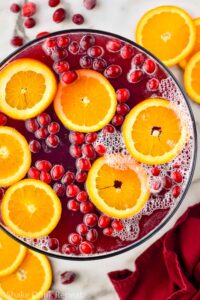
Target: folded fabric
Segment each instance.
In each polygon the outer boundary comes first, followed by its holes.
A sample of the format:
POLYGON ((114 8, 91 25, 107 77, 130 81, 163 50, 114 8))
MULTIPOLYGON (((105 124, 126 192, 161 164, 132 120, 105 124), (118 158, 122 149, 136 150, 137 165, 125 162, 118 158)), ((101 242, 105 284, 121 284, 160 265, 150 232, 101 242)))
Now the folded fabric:
POLYGON ((125 270, 110 272, 108 275, 118 295, 120 300, 190 300, 200 300, 200 203, 188 209, 175 224, 175 226, 151 246, 142 254, 138 257, 135 263, 136 267, 134 273, 126 269, 125 270))

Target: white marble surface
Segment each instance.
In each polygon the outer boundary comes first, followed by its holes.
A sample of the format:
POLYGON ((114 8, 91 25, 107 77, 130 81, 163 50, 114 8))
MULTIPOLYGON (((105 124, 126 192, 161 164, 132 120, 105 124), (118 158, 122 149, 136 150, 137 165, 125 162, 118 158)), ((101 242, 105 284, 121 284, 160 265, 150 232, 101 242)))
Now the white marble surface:
MULTIPOLYGON (((51 259, 54 270, 54 284, 53 288, 60 290, 64 299, 73 300, 111 300, 118 299, 107 277, 106 272, 121 268, 127 268, 134 269, 133 263, 137 256, 141 253, 151 244, 166 232, 175 222, 180 215, 185 211, 188 206, 200 201, 200 156, 199 154, 194 179, 185 199, 178 211, 167 225, 157 234, 146 243, 137 248, 122 255, 100 261, 82 262, 74 262, 51 259), (67 270, 72 270, 79 273, 79 279, 74 283, 68 286, 60 286, 58 274, 67 270)), ((137 22, 144 12, 153 7, 160 5, 179 5, 190 13, 194 17, 200 17, 200 4, 199 0, 167 0, 156 0, 152 1, 146 0, 98 0, 98 5, 94 10, 88 11, 83 7, 81 0, 61 0, 62 4, 68 11, 70 15, 78 12, 84 14, 86 20, 84 24, 80 27, 100 29, 116 33, 134 40, 134 32, 137 22)), ((70 17, 62 23, 58 24, 51 22, 51 16, 54 9, 47 7, 47 0, 33 0, 38 4, 39 10, 36 16, 37 22, 37 26, 32 29, 23 30, 22 21, 19 15, 9 13, 9 6, 13 1, 0 0, 0 60, 4 58, 15 49, 9 44, 12 35, 17 33, 24 36, 27 41, 35 37, 38 32, 45 31, 53 31, 79 27, 70 22, 70 17)), ((200 138, 200 106, 190 101, 196 120, 198 135, 200 138)), ((172 71, 182 84, 182 71, 177 67, 173 67, 172 71)), ((16 1, 14 2, 23 3, 23 1, 16 1)))

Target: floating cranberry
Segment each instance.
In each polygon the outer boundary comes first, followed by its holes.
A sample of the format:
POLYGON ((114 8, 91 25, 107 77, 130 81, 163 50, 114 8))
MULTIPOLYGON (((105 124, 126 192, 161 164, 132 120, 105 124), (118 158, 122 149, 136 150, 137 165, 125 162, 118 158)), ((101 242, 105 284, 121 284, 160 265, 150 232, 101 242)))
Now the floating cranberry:
POLYGON ((106 227, 108 228, 104 228, 103 233, 105 235, 110 237, 113 236, 113 231, 112 227, 106 227))
POLYGON ((48 172, 44 171, 41 171, 40 178, 40 180, 48 184, 51 182, 51 176, 48 172))
POLYGON ((70 211, 76 211, 74 212, 79 211, 80 207, 80 204, 74 199, 70 200, 69 199, 67 206, 70 211))
POLYGON ((80 244, 79 249, 82 254, 90 254, 94 251, 94 247, 92 243, 88 241, 84 241, 80 244))
POLYGON ((106 77, 110 78, 114 78, 113 79, 118 77, 120 76, 122 72, 122 68, 118 65, 113 65, 115 64, 111 65, 106 68, 104 73, 106 77))
POLYGON ((76 274, 73 272, 68 271, 63 273, 60 275, 60 278, 61 284, 71 284, 76 278, 76 274))
POLYGON ((24 22, 24 26, 29 29, 34 27, 36 23, 35 19, 33 18, 26 18, 24 22))
POLYGON ((122 89, 118 89, 116 92, 117 101, 120 102, 125 102, 130 98, 130 94, 129 90, 125 88, 120 88, 122 89))
POLYGON ((115 128, 111 125, 110 124, 106 125, 103 129, 103 132, 106 133, 114 133, 115 132, 115 128))
POLYGON ((59 245, 59 243, 58 239, 54 238, 49 238, 48 241, 48 245, 50 250, 54 250, 54 251, 58 249, 59 245))
POLYGON ((77 79, 77 73, 74 71, 66 71, 68 72, 64 72, 61 77, 62 82, 66 84, 70 84, 71 83, 77 79))
POLYGON ((94 210, 94 206, 91 202, 87 201, 88 202, 82 202, 80 205, 80 211, 84 214, 90 213, 94 210))
POLYGON ((80 25, 84 23, 84 19, 83 15, 79 14, 74 14, 72 18, 73 23, 77 24, 75 25, 80 25))
POLYGON ((16 3, 12 3, 10 7, 11 12, 16 13, 18 13, 21 9, 21 7, 16 3))
POLYGON ((4 114, 0 112, 0 126, 4 126, 7 122, 7 118, 5 114, 4 116, 4 114))
POLYGON ((76 177, 75 178, 77 182, 85 182, 87 178, 87 173, 85 172, 80 171, 76 173, 76 177))
POLYGON ((117 113, 121 115, 126 115, 130 110, 130 109, 128 105, 124 103, 121 103, 117 105, 117 113))
POLYGON ((54 166, 51 170, 51 175, 53 180, 57 180, 61 179, 64 174, 65 171, 63 166, 61 165, 54 165, 54 166))
POLYGON ((122 43, 121 41, 117 39, 112 39, 114 40, 109 40, 106 45, 107 50, 111 52, 116 52, 120 51, 121 47, 122 47, 122 43))
POLYGON ((100 144, 95 147, 95 151, 100 155, 104 155, 106 153, 106 149, 104 145, 100 144))
POLYGON ((56 48, 58 49, 54 49, 51 54, 53 60, 56 61, 61 60, 67 57, 68 55, 68 54, 67 50, 60 48, 56 48))
POLYGON ((68 62, 66 61, 59 61, 55 63, 53 67, 55 71, 59 74, 60 74, 69 70, 70 67, 68 62))
POLYGON ((76 254, 77 253, 77 249, 74 245, 68 244, 64 244, 62 247, 62 253, 67 254, 76 254))
POLYGON ((40 145, 39 141, 35 140, 31 140, 29 143, 29 148, 32 153, 38 153, 41 149, 41 143, 40 145))
POLYGON ((99 218, 98 225, 100 228, 105 228, 109 226, 110 225, 110 221, 112 221, 109 219, 111 218, 105 215, 101 215, 99 218))
POLYGON ((117 114, 113 117, 112 122, 112 123, 114 126, 118 126, 122 125, 123 121, 124 121, 124 117, 121 115, 117 114))
POLYGON ((161 180, 157 179, 159 180, 154 181, 152 184, 151 188, 151 192, 154 194, 158 194, 163 188, 163 182, 162 184, 161 180))
POLYGON ((64 185, 59 183, 55 183, 53 186, 53 190, 54 190, 58 197, 63 197, 65 194, 66 190, 64 185))
POLYGON ((148 80, 147 85, 147 89, 150 91, 157 91, 159 87, 159 80, 155 78, 152 78, 148 80))
POLYGON ((142 80, 143 76, 143 72, 142 71, 137 69, 137 70, 130 71, 128 74, 127 78, 130 83, 137 83, 142 80))
POLYGON ((25 121, 25 126, 27 130, 28 131, 32 133, 33 133, 39 128, 38 121, 37 123, 36 119, 29 119, 25 121))
POLYGON ((153 167, 155 168, 152 168, 151 172, 153 176, 159 176, 160 174, 160 169, 157 167, 153 167))
POLYGON ((80 235, 85 236, 87 234, 88 230, 87 226, 83 223, 81 224, 79 224, 76 229, 76 230, 80 235))
POLYGON ((37 131, 36 129, 35 136, 36 138, 41 139, 46 139, 48 135, 48 132, 46 128, 43 127, 39 128, 37 131))
POLYGON ((26 17, 30 17, 34 15, 36 13, 37 7, 35 3, 31 2, 29 2, 25 3, 22 7, 22 16, 26 17))
POLYGON ((89 158, 91 159, 95 158, 95 151, 92 145, 90 144, 84 144, 82 147, 82 151, 83 155, 84 155, 89 158))
POLYGON ((39 179, 40 177, 40 172, 37 168, 33 167, 31 167, 28 172, 28 174, 27 174, 29 178, 35 179, 39 179))
POLYGON ((83 4, 85 8, 89 10, 93 9, 96 5, 96 0, 83 0, 83 4))
POLYGON ((66 16, 66 12, 65 9, 61 8, 57 9, 56 9, 53 14, 52 18, 54 22, 59 23, 60 23, 65 20, 66 16))
POLYGON ((84 171, 89 171, 90 167, 91 169, 91 164, 89 160, 86 158, 80 158, 77 160, 76 167, 77 165, 77 169, 84 171))
POLYGON ((62 48, 66 48, 68 45, 70 41, 69 37, 66 35, 61 35, 63 36, 59 36, 57 39, 57 43, 58 47, 62 48))
POLYGON ((52 49, 56 48, 57 44, 57 42, 55 38, 48 38, 45 42, 45 47, 48 49, 52 49))
POLYGON ((44 300, 58 300, 59 298, 58 297, 58 293, 55 291, 53 291, 49 290, 44 296, 44 300))
POLYGON ((132 46, 127 44, 128 45, 124 45, 121 49, 120 54, 123 59, 129 59, 133 56, 134 52, 134 50, 132 46))
POLYGON ((74 41, 72 41, 69 46, 68 49, 71 54, 76 55, 79 51, 80 48, 78 42, 74 41))
POLYGON ((104 52, 103 48, 99 46, 93 46, 89 48, 87 52, 89 56, 93 58, 97 58, 102 56, 104 52))
POLYGON ((111 224, 112 228, 116 231, 122 231, 124 229, 124 225, 122 221, 120 220, 113 220, 111 224))
POLYGON ((82 237, 77 233, 71 233, 68 237, 68 239, 69 243, 75 245, 79 245, 81 243, 82 239, 82 237))
POLYGON ((98 237, 98 233, 96 229, 90 229, 86 235, 86 239, 91 242, 95 242, 96 241, 98 237))
POLYGON ((60 4, 60 0, 49 0, 48 3, 49 6, 51 7, 55 7, 60 4))
POLYGON ((82 154, 82 152, 80 146, 76 145, 71 145, 69 149, 69 153, 70 153, 72 157, 76 158, 80 158, 82 154))
POLYGON ((94 227, 97 223, 98 222, 98 218, 96 214, 92 213, 89 213, 84 216, 84 220, 83 220, 86 225, 90 227, 94 227))
POLYGON ((146 73, 151 74, 155 72, 156 68, 156 63, 151 59, 146 59, 144 63, 143 68, 146 73))
POLYGON ((24 41, 22 37, 18 36, 14 36, 11 40, 11 44, 16 47, 19 47, 23 45, 24 41))
POLYGON ((134 66, 139 66, 143 65, 143 64, 145 60, 145 55, 141 53, 136 54, 133 58, 131 64, 132 64, 134 68, 134 66))
POLYGON ((175 182, 180 183, 182 182, 183 178, 182 174, 178 171, 174 171, 173 173, 172 171, 171 177, 175 182))
POLYGON ((89 133, 87 134, 86 134, 85 138, 85 142, 88 143, 92 143, 96 141, 97 137, 97 133, 89 133))
POLYGON ((87 55, 82 57, 81 57, 79 62, 81 67, 82 68, 86 69, 90 69, 92 66, 92 59, 88 56, 87 55))
POLYGON ((60 140, 58 136, 56 135, 55 135, 52 134, 48 136, 46 140, 46 143, 48 147, 52 148, 56 148, 59 144, 60 140))
POLYGON ((70 132, 69 137, 70 142, 74 144, 82 144, 84 142, 84 138, 85 138, 84 134, 79 132, 70 132))
POLYGON ((180 168, 180 164, 176 163, 172 166, 177 169, 180 168))
POLYGON ((59 123, 55 122, 51 122, 48 126, 48 132, 51 134, 55 134, 59 132, 60 131, 60 127, 59 123))
POLYGON ((87 50, 88 49, 95 44, 95 40, 94 36, 90 34, 87 34, 83 36, 80 41, 80 45, 83 50, 87 50))
POLYGON ((88 197, 88 195, 86 191, 80 191, 76 197, 77 201, 82 202, 83 202, 87 201, 88 197))
POLYGON ((172 192, 173 197, 176 198, 180 195, 181 191, 181 190, 180 186, 177 185, 173 187, 172 192))
POLYGON ((100 58, 95 58, 93 62, 93 69, 100 72, 101 71, 105 70, 106 66, 107 68, 107 63, 104 59, 100 58))
POLYGON ((44 171, 49 172, 51 170, 52 166, 51 162, 47 160, 38 160, 37 162, 36 160, 35 167, 40 171, 44 171))
POLYGON ((47 127, 51 121, 51 118, 49 114, 45 113, 41 113, 41 114, 37 116, 37 120, 40 126, 43 127, 47 127))
POLYGON ((63 176, 61 180, 62 184, 68 185, 72 183, 73 183, 73 182, 75 178, 75 176, 73 172, 67 171, 63 176))
POLYGON ((173 183, 171 178, 169 176, 165 176, 163 179, 163 187, 167 190, 171 189, 173 183))
POLYGON ((74 184, 71 184, 67 186, 66 195, 67 197, 72 198, 76 197, 80 190, 78 186, 74 184))
POLYGON ((36 36, 36 38, 39 38, 44 36, 50 33, 46 31, 45 31, 38 33, 36 36))

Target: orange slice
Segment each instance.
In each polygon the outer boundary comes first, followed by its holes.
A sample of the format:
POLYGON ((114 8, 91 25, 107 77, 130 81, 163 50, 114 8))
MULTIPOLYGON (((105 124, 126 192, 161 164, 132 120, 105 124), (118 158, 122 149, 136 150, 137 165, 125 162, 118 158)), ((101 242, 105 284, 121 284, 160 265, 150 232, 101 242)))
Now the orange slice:
POLYGON ((199 51, 190 59, 185 69, 184 76, 184 85, 186 90, 188 94, 194 102, 200 103, 200 51, 199 51))
POLYGON ((25 179, 11 186, 6 192, 3 199, 1 208, 2 212, 2 217, 4 222, 15 234, 28 237, 35 238, 41 237, 49 234, 55 228, 57 224, 60 219, 61 213, 61 205, 59 199, 51 187, 45 183, 38 180, 30 179, 25 179))
POLYGON ((109 123, 113 116, 115 112, 117 103, 116 99, 115 90, 106 78, 101 74, 95 71, 82 69, 83 70, 76 70, 78 77, 73 83, 66 85, 62 83, 59 84, 58 91, 54 103, 54 107, 57 115, 63 124, 68 128, 75 131, 84 132, 91 132, 99 130, 109 123))
POLYGON ((149 11, 142 17, 137 26, 136 33, 136 42, 138 43, 150 51, 155 55, 168 66, 174 65, 187 56, 191 51, 195 44, 196 32, 194 24, 192 18, 182 9, 178 7, 174 6, 161 6, 153 9, 149 11))
POLYGON ((179 64, 181 67, 181 68, 185 69, 186 66, 191 57, 197 52, 200 51, 200 18, 197 18, 193 20, 194 24, 196 28, 196 39, 195 44, 192 50, 188 56, 184 59, 179 62, 179 64))
POLYGON ((140 103, 132 109, 125 119, 122 131, 125 144, 130 154, 138 161, 149 164, 162 164, 168 162, 178 155, 184 146, 187 140, 188 132, 187 126, 177 113, 177 109, 170 101, 156 98, 157 99, 150 98, 140 103))
POLYGON ((0 280, 1 282, 1 277, 4 276, 8 275, 14 272, 19 266, 23 260, 26 254, 26 248, 11 238, 1 229, 0 230, 0 280))
POLYGON ((43 297, 50 288, 52 283, 52 271, 51 266, 47 258, 44 255, 28 250, 24 260, 15 272, 7 276, 0 278, 0 297, 7 300, 25 299, 30 300, 39 300, 43 298, 43 297))
POLYGON ((23 58, 14 61, 10 63, 0 71, 0 109, 6 114, 12 118, 17 119, 23 120, 34 117, 46 109, 52 101, 56 93, 57 85, 56 79, 52 71, 44 64, 36 60, 27 58, 23 58))
POLYGON ((0 186, 6 187, 22 179, 26 174, 31 164, 31 155, 28 144, 26 140, 18 131, 13 128, 5 126, 0 126, 0 186))
POLYGON ((98 209, 109 216, 119 218, 126 218, 132 216, 140 211, 148 200, 150 194, 149 189, 148 181, 148 177, 143 168, 137 164, 130 164, 127 168, 123 170, 115 168, 109 166, 105 158, 101 157, 95 161, 90 170, 88 176, 86 183, 87 191, 92 202, 95 204, 98 209))

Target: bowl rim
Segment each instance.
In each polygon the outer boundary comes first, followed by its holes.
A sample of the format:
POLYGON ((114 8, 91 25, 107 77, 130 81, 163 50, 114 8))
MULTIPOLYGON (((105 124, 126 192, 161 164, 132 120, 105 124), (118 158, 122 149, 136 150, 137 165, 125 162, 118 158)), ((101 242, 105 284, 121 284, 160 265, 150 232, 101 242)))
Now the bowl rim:
POLYGON ((97 34, 101 35, 105 35, 112 38, 116 38, 130 44, 135 47, 146 53, 156 61, 170 76, 178 87, 181 93, 185 100, 191 119, 194 136, 194 145, 192 163, 191 172, 186 185, 183 193, 181 197, 176 205, 166 217, 151 231, 141 239, 121 249, 115 250, 104 254, 100 254, 88 256, 68 256, 50 252, 42 250, 28 244, 13 234, 9 231, 0 223, 0 230, 2 230, 12 238, 26 247, 32 250, 51 257, 59 259, 74 261, 92 261, 99 260, 116 256, 124 253, 134 249, 141 245, 152 238, 156 234, 164 227, 175 214, 182 203, 185 197, 192 182, 193 177, 195 169, 197 157, 197 150, 198 146, 196 125, 193 112, 186 93, 180 85, 180 84, 171 71, 155 56, 151 52, 135 42, 125 37, 108 31, 92 29, 82 28, 80 29, 69 29, 57 31, 53 32, 32 40, 27 43, 11 53, 4 59, 0 63, 0 68, 10 60, 16 55, 30 46, 41 41, 54 36, 73 33, 97 34))

